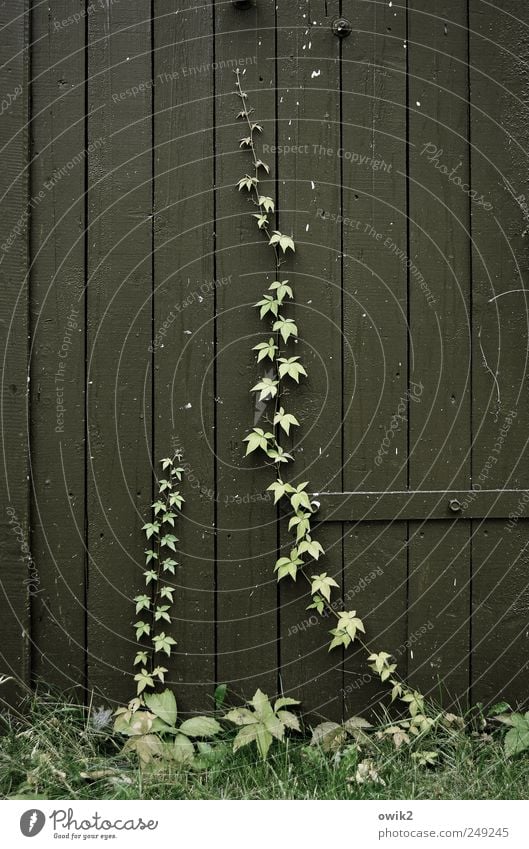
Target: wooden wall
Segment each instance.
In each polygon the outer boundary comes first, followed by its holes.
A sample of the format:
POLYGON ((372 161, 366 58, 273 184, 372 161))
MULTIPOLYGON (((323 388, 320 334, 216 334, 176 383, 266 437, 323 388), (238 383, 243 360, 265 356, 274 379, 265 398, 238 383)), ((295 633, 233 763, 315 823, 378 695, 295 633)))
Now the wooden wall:
POLYGON ((290 398, 301 421, 294 474, 338 505, 341 493, 429 491, 440 495, 432 509, 416 514, 405 506, 383 520, 331 510, 322 518, 319 535, 328 552, 324 568, 340 582, 347 606, 365 618, 372 646, 395 652, 402 672, 420 688, 451 703, 526 698, 529 652, 528 461, 528 111, 529 11, 513 0, 494 6, 481 0, 257 0, 246 10, 230 3, 176 0, 0 0, 1 101, 0 250, 2 360, 0 554, 0 673, 14 676, 1 692, 11 702, 37 681, 113 704, 132 695, 133 598, 142 584, 144 539, 141 530, 153 498, 157 459, 181 448, 187 473, 173 633, 178 642, 168 678, 185 710, 211 708, 214 682, 227 682, 238 697, 281 690, 302 699, 305 710, 332 718, 369 709, 381 693, 358 652, 327 654, 329 621, 314 624, 304 587, 275 583, 272 565, 288 536, 266 491, 271 471, 244 458, 243 437, 262 414, 249 392, 257 371, 251 348, 264 333, 253 305, 272 278, 267 249, 234 185, 247 167, 238 145, 234 67, 239 66, 262 130, 280 228, 295 235, 298 251, 286 268, 297 297, 294 310, 309 378, 290 398), (498 490, 486 511, 441 512, 454 491, 498 490), (514 520, 508 510, 504 490, 521 490, 514 520), (333 21, 347 18, 352 32, 342 39, 333 32, 333 21))

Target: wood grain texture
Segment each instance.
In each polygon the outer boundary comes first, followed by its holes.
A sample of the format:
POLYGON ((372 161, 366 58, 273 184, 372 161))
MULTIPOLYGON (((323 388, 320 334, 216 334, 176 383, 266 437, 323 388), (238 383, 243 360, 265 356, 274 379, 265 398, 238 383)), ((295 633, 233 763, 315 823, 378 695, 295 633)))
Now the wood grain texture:
POLYGON ((216 355, 217 561, 217 680, 229 683, 234 693, 250 698, 259 686, 270 695, 277 690, 277 635, 276 584, 273 569, 276 557, 276 512, 266 487, 271 483, 270 470, 253 457, 246 459, 244 438, 252 424, 260 421, 261 408, 255 405, 255 395, 249 393, 258 373, 253 345, 264 337, 263 326, 253 305, 273 279, 270 249, 256 227, 250 200, 236 191, 236 183, 250 168, 248 154, 239 150, 239 139, 244 133, 243 124, 235 119, 241 103, 235 95, 235 63, 245 70, 244 84, 267 141, 274 138, 275 102, 275 39, 274 0, 264 0, 244 13, 229 4, 215 4, 215 61, 219 64, 215 73, 216 223, 216 277, 233 279, 217 292, 216 355))
POLYGON ((132 5, 116 4, 96 8, 89 17, 88 78, 88 141, 97 148, 89 155, 88 287, 87 400, 89 421, 87 474, 89 563, 88 604, 88 685, 108 700, 129 698, 132 687, 132 663, 135 653, 133 596, 144 586, 144 539, 141 526, 152 499, 151 444, 151 355, 149 351, 152 334, 152 124, 151 7, 147 0, 132 5))
MULTIPOLYGON (((297 245, 295 257, 290 256, 282 272, 294 288, 295 306, 284 311, 297 320, 300 343, 289 343, 285 356, 299 355, 309 375, 297 386, 288 384, 283 402, 286 410, 296 413, 302 427, 291 435, 296 463, 289 469, 289 477, 296 485, 309 479, 315 491, 342 485, 342 267, 340 228, 330 225, 317 213, 320 208, 341 212, 339 147, 340 143, 340 42, 331 32, 331 23, 339 14, 339 2, 299 2, 278 5, 277 23, 278 85, 278 143, 280 152, 277 158, 279 230, 294 235, 297 245)), ((335 720, 342 717, 342 649, 329 653, 331 618, 319 618, 305 608, 311 603, 310 586, 300 573, 295 584, 285 579, 280 586, 281 660, 282 685, 286 693, 301 700, 304 712, 335 720)), ((313 533, 326 551, 324 562, 310 562, 305 570, 308 577, 325 571, 342 585, 342 530, 340 525, 322 525, 313 533)), ((282 522, 282 553, 287 555, 293 544, 286 521, 282 522)))
POLYGON ((28 182, 28 44, 29 22, 27 0, 0 3, 0 85, 2 104, 0 147, 2 152, 2 167, 0 177, 0 200, 2 207, 0 222, 0 273, 2 282, 0 301, 0 325, 2 333, 2 360, 1 423, 2 449, 0 537, 0 581, 3 611, 0 647, 1 673, 13 677, 2 689, 1 698, 14 703, 29 683, 30 665, 29 626, 29 591, 38 590, 38 575, 29 552, 30 534, 28 468, 28 271, 29 267, 28 246, 29 189, 28 182))
MULTIPOLYGON (((402 46, 406 36, 406 16, 403 7, 353 2, 354 33, 343 44, 342 102, 343 168, 344 320, 344 491, 407 489, 407 481, 408 342, 406 269, 400 253, 406 251, 407 225, 406 172, 406 52, 402 46)), ((406 639, 407 525, 402 520, 377 525, 368 521, 345 524, 344 556, 346 609, 355 609, 366 625, 368 644, 376 651, 384 650, 394 652, 400 667, 407 665, 406 649, 399 651, 406 639)), ((364 712, 381 695, 381 688, 367 668, 363 648, 346 654, 344 684, 345 714, 364 712)))
POLYGON ((310 376, 283 397, 302 425, 291 441, 297 462, 288 471, 324 496, 316 533, 328 554, 314 569, 337 577, 344 606, 364 618, 370 647, 394 652, 403 676, 446 702, 524 700, 529 659, 529 517, 527 460, 528 264, 527 110, 529 13, 515 0, 494 5, 480 0, 410 0, 405 4, 333 0, 257 1, 250 9, 236 9, 231 2, 198 4, 161 0, 79 3, 79 21, 67 0, 0 0, 0 108, 2 153, 0 239, 3 447, 0 585, 5 601, 0 638, 1 673, 15 676, 0 695, 15 703, 31 679, 121 702, 133 693, 133 597, 143 588, 144 535, 160 458, 181 449, 186 473, 173 634, 178 642, 168 677, 184 712, 209 710, 215 682, 228 682, 234 701, 251 696, 256 688, 300 697, 305 714, 335 719, 370 710, 382 691, 367 669, 363 652, 326 652, 333 621, 310 616, 308 586, 275 582, 273 562, 291 538, 268 492, 272 470, 244 452, 247 429, 268 423, 250 390, 260 373, 252 346, 270 335, 253 306, 274 277, 272 253, 255 227, 252 202, 234 186, 251 164, 239 145, 234 69, 240 67, 272 172, 262 187, 278 201, 277 227, 295 237, 298 249, 283 268, 295 290, 300 339, 288 352, 300 354, 310 376), (472 488, 486 490, 457 515, 449 512, 447 497, 469 497, 472 488), (369 492, 384 493, 371 517, 356 513, 369 492), (331 28, 341 14, 351 19, 352 33, 340 41, 331 28), (355 493, 344 507, 340 493, 355 493))
MULTIPOLYGON (((411 489, 467 489, 470 483, 470 394, 471 390, 469 204, 468 194, 461 188, 469 182, 468 131, 468 57, 465 4, 411 0, 408 7, 409 207, 409 267, 410 380, 422 385, 420 403, 410 404, 409 433, 409 481, 411 489), (426 290, 418 282, 414 267, 425 276, 426 290)), ((427 626, 410 654, 408 669, 411 683, 451 704, 454 699, 464 703, 468 693, 468 658, 470 634, 470 525, 465 521, 427 523, 427 515, 422 523, 410 523, 408 625, 410 635, 427 626)))
POLYGON ((58 688, 83 688, 85 681, 85 334, 85 191, 86 187, 85 58, 86 29, 84 20, 62 28, 56 26, 72 12, 67 0, 53 0, 48 4, 34 4, 32 15, 33 48, 32 53, 32 129, 31 174, 32 194, 40 198, 32 213, 31 230, 32 267, 31 276, 32 371, 31 390, 31 467, 33 486, 33 556, 39 565, 40 589, 33 604, 32 631, 35 643, 33 675, 58 688))
MULTIPOLYGON (((498 8, 470 0, 471 171, 473 187, 485 203, 472 204, 473 334, 473 485, 526 488, 528 479, 527 422, 528 311, 527 290, 529 274, 527 254, 528 217, 523 205, 528 194, 527 176, 528 112, 526 100, 529 20, 528 8, 511 0, 498 8)), ((473 609, 472 653, 472 699, 490 703, 501 697, 512 702, 525 698, 529 651, 528 611, 529 597, 527 500, 523 498, 512 511, 514 520, 474 522, 472 599, 473 609)))
POLYGON ((215 305, 219 290, 230 281, 215 281, 214 224, 213 51, 213 9, 207 4, 174 14, 174 1, 155 2, 154 32, 155 272, 154 309, 154 460, 182 449, 185 478, 182 488, 186 501, 177 532, 181 554, 175 582, 176 620, 172 633, 178 644, 170 663, 170 680, 176 685, 179 709, 211 710, 215 668, 215 462, 214 447, 215 305))

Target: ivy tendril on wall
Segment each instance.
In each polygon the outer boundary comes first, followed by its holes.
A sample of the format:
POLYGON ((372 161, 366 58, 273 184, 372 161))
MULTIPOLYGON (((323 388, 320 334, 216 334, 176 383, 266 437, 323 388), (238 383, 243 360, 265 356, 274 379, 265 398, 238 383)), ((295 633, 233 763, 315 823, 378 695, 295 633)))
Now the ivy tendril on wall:
POLYGON ((158 654, 170 658, 176 640, 165 632, 172 622, 170 613, 174 602, 175 587, 170 584, 170 576, 175 576, 178 563, 175 559, 178 538, 174 535, 175 521, 184 501, 178 486, 185 471, 179 464, 182 456, 178 453, 172 458, 165 458, 161 461, 162 469, 166 476, 157 481, 158 497, 152 505, 152 521, 145 523, 143 529, 149 546, 146 550, 145 591, 135 597, 136 615, 142 615, 134 624, 136 640, 140 645, 134 660, 134 668, 140 668, 134 676, 137 694, 126 707, 120 707, 115 712, 114 731, 128 738, 123 750, 135 752, 142 766, 168 761, 186 765, 197 762, 197 757, 205 757, 211 748, 206 741, 221 732, 221 726, 215 718, 207 716, 194 716, 177 724, 178 713, 175 695, 169 688, 159 692, 155 689, 164 683, 168 669, 157 661, 158 654), (144 648, 141 642, 149 641, 144 648))
POLYGON ((391 655, 385 651, 372 652, 360 635, 365 633, 364 624, 355 611, 337 610, 331 600, 332 591, 338 588, 337 582, 325 572, 309 574, 318 571, 316 564, 324 554, 324 549, 312 532, 312 519, 315 511, 307 490, 308 482, 294 485, 285 480, 281 470, 288 467, 295 458, 280 445, 281 431, 289 437, 291 429, 301 426, 294 411, 285 408, 285 381, 296 384, 308 374, 299 355, 291 355, 291 345, 298 340, 298 325, 288 314, 289 306, 294 303, 294 291, 281 270, 288 256, 296 252, 295 239, 274 227, 272 222, 276 212, 274 199, 266 194, 261 187, 261 176, 270 174, 270 166, 260 155, 257 142, 264 129, 253 117, 254 111, 242 86, 241 71, 236 69, 236 93, 241 102, 241 108, 236 117, 244 123, 247 132, 240 140, 240 147, 250 153, 252 169, 238 180, 238 189, 249 193, 256 210, 252 215, 259 230, 267 240, 274 257, 274 280, 256 304, 261 320, 270 324, 270 333, 254 347, 258 363, 265 362, 272 368, 272 376, 261 376, 250 392, 257 394, 258 401, 269 404, 268 429, 253 427, 244 440, 247 444, 246 456, 257 451, 264 453, 270 466, 275 469, 275 479, 268 488, 274 495, 274 504, 288 500, 292 513, 288 526, 293 538, 291 551, 277 560, 274 570, 278 581, 289 578, 295 581, 300 574, 309 584, 312 600, 307 609, 323 614, 325 610, 336 618, 336 627, 332 629, 329 651, 341 646, 347 648, 356 641, 366 650, 369 666, 381 681, 391 686, 391 701, 398 699, 407 705, 410 717, 396 728, 400 734, 410 732, 415 735, 429 731, 434 721, 424 715, 424 698, 421 693, 408 687, 398 676, 396 666, 391 655))

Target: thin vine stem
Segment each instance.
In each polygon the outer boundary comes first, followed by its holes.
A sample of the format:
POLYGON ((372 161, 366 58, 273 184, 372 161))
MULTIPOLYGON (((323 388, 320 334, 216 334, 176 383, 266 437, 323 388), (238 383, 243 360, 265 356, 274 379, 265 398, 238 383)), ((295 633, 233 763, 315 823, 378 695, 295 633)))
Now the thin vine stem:
MULTIPOLYGON (((303 491, 306 484, 300 484, 297 489, 290 484, 284 484, 280 471, 280 464, 283 460, 288 463, 294 458, 280 449, 280 401, 285 395, 279 364, 280 358, 288 363, 288 359, 281 357, 282 325, 286 321, 278 314, 286 294, 274 301, 275 311, 270 308, 271 314, 279 317, 275 334, 274 346, 263 358, 269 355, 274 367, 273 385, 276 393, 269 393, 274 399, 272 431, 269 435, 256 429, 244 440, 248 442, 247 454, 260 448, 277 463, 275 483, 268 489, 275 489, 275 503, 288 494, 294 512, 290 521, 297 520, 298 526, 290 559, 285 557, 277 560, 278 581, 289 575, 294 578, 299 570, 310 587, 313 604, 309 605, 322 615, 324 609, 337 619, 338 627, 330 632, 335 636, 329 648, 340 645, 347 647, 355 641, 366 651, 372 669, 379 674, 382 682, 388 681, 393 687, 392 700, 399 697, 408 703, 412 724, 419 718, 425 722, 429 722, 422 715, 423 698, 419 692, 410 690, 397 672, 391 655, 385 652, 374 653, 360 635, 365 629, 355 611, 336 610, 330 601, 331 587, 337 587, 336 582, 325 573, 310 578, 306 571, 309 566, 298 553, 308 551, 314 562, 324 551, 318 541, 313 539, 310 518, 314 513, 308 494, 303 491), (268 436, 272 437, 269 445, 268 436)), ((260 213, 255 215, 259 228, 267 238, 269 246, 273 247, 275 260, 275 279, 278 286, 285 286, 289 281, 279 279, 287 248, 295 251, 294 241, 277 230, 272 232, 268 220, 269 213, 275 214, 275 202, 260 193, 260 168, 269 173, 269 166, 259 157, 254 134, 263 132, 261 126, 250 119, 253 109, 249 108, 247 93, 242 90, 240 70, 236 70, 236 92, 242 103, 242 110, 237 117, 244 117, 249 135, 241 140, 241 146, 250 151, 254 170, 253 178, 247 175, 239 181, 239 189, 246 187, 260 213)), ((300 362, 294 372, 285 371, 299 383, 299 375, 306 373, 300 362)), ((266 401, 262 382, 251 391, 261 391, 261 398, 266 401)), ((297 339, 297 325, 294 332, 285 334, 285 344, 291 335, 297 339)), ((289 413, 291 424, 300 425, 295 418, 289 413)), ((293 294, 289 287, 287 291, 292 302, 293 294)), ((296 356, 291 362, 297 362, 300 358, 296 356)), ((265 303, 271 296, 265 295, 265 303)), ((269 311, 265 309, 261 318, 269 311)))

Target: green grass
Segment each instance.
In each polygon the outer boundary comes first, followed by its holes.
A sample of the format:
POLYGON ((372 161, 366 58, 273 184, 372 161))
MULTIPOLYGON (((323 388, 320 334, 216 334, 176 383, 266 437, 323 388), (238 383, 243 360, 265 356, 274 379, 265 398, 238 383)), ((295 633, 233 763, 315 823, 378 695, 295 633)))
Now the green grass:
POLYGON ((0 746, 0 793, 2 798, 93 799, 529 799, 528 779, 529 756, 523 755, 511 760, 505 758, 501 744, 501 732, 484 735, 469 731, 439 731, 414 746, 419 749, 439 752, 436 767, 420 767, 413 762, 408 747, 395 751, 390 741, 375 741, 359 752, 352 746, 339 755, 326 754, 296 734, 285 745, 274 744, 268 762, 261 763, 252 748, 232 754, 230 735, 221 741, 206 768, 194 770, 178 769, 141 773, 132 757, 121 755, 121 741, 112 736, 108 728, 96 732, 88 720, 86 710, 70 703, 58 703, 48 696, 38 696, 28 703, 24 718, 4 718, 0 746), (384 785, 371 782, 358 784, 355 779, 357 763, 367 757, 372 758, 384 785))

